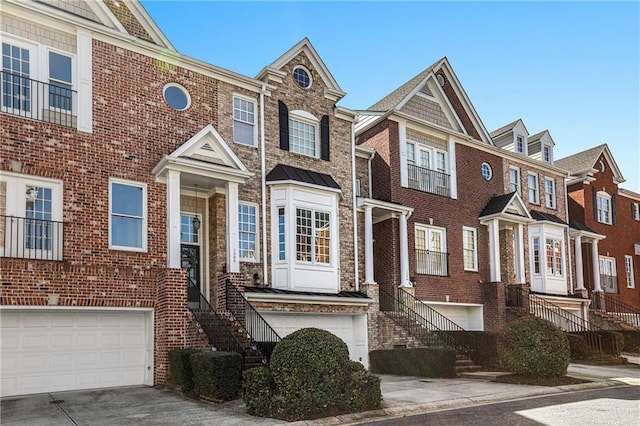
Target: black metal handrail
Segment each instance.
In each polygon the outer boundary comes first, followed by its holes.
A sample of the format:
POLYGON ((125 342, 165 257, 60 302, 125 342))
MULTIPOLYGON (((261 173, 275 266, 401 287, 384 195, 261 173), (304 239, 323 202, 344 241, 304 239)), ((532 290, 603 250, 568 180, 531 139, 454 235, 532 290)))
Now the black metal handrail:
POLYGON ((225 284, 226 302, 227 308, 244 328, 247 332, 249 337, 267 359, 269 361, 274 348, 281 338, 277 333, 250 303, 243 294, 230 280, 226 280, 225 284))
POLYGON ((592 307, 596 309, 603 309, 605 313, 614 317, 636 328, 640 328, 640 310, 630 305, 626 304, 603 293, 592 292, 591 298, 592 300, 592 307))
POLYGON ((0 257, 58 261, 63 260, 63 238, 64 222, 22 217, 0 215, 0 240, 3 244, 0 248, 0 257))
POLYGON ((445 252, 440 252, 428 250, 423 250, 415 249, 416 263, 416 274, 436 276, 448 276, 449 266, 449 254, 445 252))
MULTIPOLYGON (((229 325, 229 321, 220 316, 212 307, 204 295, 200 293, 198 307, 189 306, 189 308, 202 329, 206 334, 210 342, 217 350, 229 352, 234 352, 240 354, 242 358, 242 369, 244 370, 246 358, 249 355, 247 350, 238 338, 233 333, 229 325)), ((192 287, 197 285, 192 278, 188 277, 189 285, 192 287)))
POLYGON ((606 292, 611 293, 618 293, 618 283, 617 276, 613 275, 605 274, 600 274, 600 281, 602 289, 606 292))
POLYGON ((38 81, 25 76, 5 71, 1 71, 0 103, 2 112, 22 117, 56 124, 67 127, 75 127, 76 123, 74 112, 77 96, 77 91, 71 89, 69 85, 61 83, 51 83, 38 81))
POLYGON ((408 176, 408 187, 414 189, 429 193, 448 197, 450 194, 450 175, 448 174, 418 166, 411 164, 407 164, 408 176))
POLYGON ((475 359, 479 342, 478 337, 465 330, 457 324, 416 298, 402 288, 397 288, 391 293, 381 285, 379 289, 380 301, 380 310, 387 313, 396 313, 388 316, 404 328, 407 332, 427 346, 442 346, 452 348, 475 359))

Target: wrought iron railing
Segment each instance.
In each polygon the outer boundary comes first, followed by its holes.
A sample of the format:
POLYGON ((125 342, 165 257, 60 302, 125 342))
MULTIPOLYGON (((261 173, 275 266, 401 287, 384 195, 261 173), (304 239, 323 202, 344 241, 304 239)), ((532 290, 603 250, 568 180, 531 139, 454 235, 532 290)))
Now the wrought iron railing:
POLYGON ((387 314, 394 321, 403 327, 407 332, 426 346, 440 346, 452 348, 459 352, 467 355, 473 359, 476 355, 479 342, 478 337, 465 330, 457 324, 416 298, 402 288, 396 288, 391 292, 380 285, 379 289, 380 309, 387 314))
POLYGON ((76 127, 76 119, 74 112, 77 102, 77 92, 69 85, 61 83, 51 83, 38 81, 21 75, 1 70, 1 83, 0 110, 4 113, 70 127, 76 127))
POLYGON ((429 193, 450 197, 450 175, 445 173, 440 172, 411 164, 408 164, 408 187, 414 189, 429 193))
POLYGON ((537 295, 530 293, 520 286, 507 286, 506 295, 506 302, 507 306, 518 307, 524 308, 531 314, 546 320, 554 324, 566 332, 582 336, 594 354, 602 357, 603 353, 602 337, 610 339, 609 345, 611 354, 619 357, 620 349, 615 337, 600 327, 591 323, 586 319, 576 315, 544 299, 537 295))
POLYGON ((63 259, 63 237, 64 223, 55 221, 30 218, 0 215, 0 240, 2 244, 0 247, 0 257, 59 261, 63 259))
POLYGON ((591 298, 593 302, 591 306, 595 309, 604 310, 606 314, 613 316, 617 319, 637 328, 640 328, 640 310, 613 298, 603 293, 592 292, 591 298))
MULTIPOLYGON (((244 369, 247 356, 249 355, 249 351, 245 347, 241 341, 233 332, 229 325, 229 321, 224 318, 217 313, 215 311, 201 292, 199 299, 196 307, 190 304, 189 308, 202 329, 206 334, 210 342, 216 350, 228 352, 234 352, 240 354, 242 358, 242 369, 244 369)), ((197 284, 189 282, 189 286, 194 286, 197 284)), ((187 279, 192 282, 192 277, 187 279)))
POLYGON ((613 275, 604 274, 600 274, 600 281, 602 289, 606 292, 611 293, 618 293, 618 287, 617 276, 613 275))
POLYGON ((428 250, 421 250, 415 249, 416 263, 416 273, 421 275, 444 276, 448 276, 449 266, 448 262, 449 257, 448 253, 428 250))
POLYGON ((275 345, 282 339, 277 333, 248 301, 242 292, 232 284, 231 280, 226 280, 226 302, 227 308, 233 315, 238 322, 243 326, 252 342, 256 346, 269 361, 275 345))

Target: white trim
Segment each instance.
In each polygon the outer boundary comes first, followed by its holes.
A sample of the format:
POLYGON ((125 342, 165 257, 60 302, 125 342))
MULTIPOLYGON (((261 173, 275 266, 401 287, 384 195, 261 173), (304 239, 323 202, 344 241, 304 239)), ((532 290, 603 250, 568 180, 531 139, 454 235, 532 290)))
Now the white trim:
POLYGON ((314 190, 320 190, 324 191, 333 192, 337 194, 342 198, 343 193, 341 189, 323 186, 299 181, 295 180, 282 180, 280 181, 270 181, 266 182, 266 185, 294 185, 308 188, 314 190))
POLYGON ((540 186, 539 177, 538 173, 532 172, 527 172, 527 186, 528 202, 532 204, 540 205, 540 186), (532 187, 529 180, 530 176, 535 178, 535 187, 532 187), (531 191, 535 189, 534 196, 534 200, 531 199, 531 191))
POLYGON ((233 136, 232 138, 234 143, 244 146, 254 147, 258 147, 258 128, 257 124, 258 114, 258 108, 257 101, 253 98, 234 92, 232 95, 232 119, 234 124, 233 129, 233 136), (253 104, 254 108, 254 119, 253 123, 239 119, 236 119, 235 114, 235 100, 236 98, 253 104), (251 125, 253 130, 252 140, 251 144, 244 143, 236 140, 235 127, 235 122, 237 121, 243 124, 251 125))
POLYGON ((633 256, 627 255, 625 255, 624 258, 625 275, 626 287, 629 288, 635 288, 635 277, 633 261, 633 256), (627 269, 628 266, 630 267, 630 269, 627 269))
POLYGON ((289 112, 289 152, 313 158, 321 158, 320 124, 320 120, 308 112, 303 110, 293 110, 289 112), (291 123, 292 121, 310 126, 312 126, 314 130, 314 153, 313 155, 295 150, 293 148, 292 138, 291 123))
POLYGON ((170 82, 165 85, 162 90, 163 99, 168 106, 173 109, 177 111, 185 111, 189 109, 191 105, 191 96, 188 90, 183 86, 179 84, 174 82, 170 82), (187 99, 187 105, 183 108, 179 108, 171 104, 167 98, 166 91, 171 88, 176 88, 180 90, 184 94, 187 99))
POLYGON ((548 177, 545 176, 544 180, 545 200, 545 207, 553 209, 557 209, 557 196, 556 183, 554 178, 548 177), (547 183, 552 182, 552 190, 550 194, 548 191, 547 183), (551 202, 549 202, 549 195, 551 195, 551 202))
POLYGON ((512 191, 511 190, 511 185, 513 185, 511 178, 512 177, 511 172, 514 171, 516 172, 517 181, 515 184, 516 186, 515 191, 519 194, 523 193, 522 192, 522 186, 520 168, 515 166, 510 165, 509 168, 509 192, 514 192, 512 191))
POLYGON ((484 304, 469 303, 447 302, 443 302, 424 300, 420 300, 423 304, 432 305, 452 306, 469 307, 484 307, 484 304))
POLYGON ((142 252, 147 252, 148 213, 147 200, 147 184, 143 182, 139 182, 135 181, 112 177, 110 177, 108 184, 109 201, 108 214, 108 246, 110 250, 142 252), (113 196, 112 186, 114 183, 141 188, 142 190, 142 214, 141 247, 118 246, 112 244, 112 218, 113 214, 112 209, 112 194, 113 196))
POLYGON ((462 235, 463 262, 463 267, 465 271, 471 271, 478 272, 478 256, 477 233, 477 229, 472 227, 463 226, 462 229, 463 230, 462 235), (473 259, 474 263, 472 268, 467 268, 464 261, 464 254, 465 250, 469 250, 465 246, 465 231, 469 231, 472 232, 473 238, 473 259))
MULTIPOLYGON (((238 256, 239 262, 246 263, 259 263, 261 254, 260 249, 260 233, 259 231, 260 215, 259 211, 260 207, 257 203, 246 201, 238 200, 238 216, 239 214, 239 210, 242 205, 255 208, 255 219, 254 224, 256 229, 255 233, 255 253, 253 259, 249 258, 244 258, 240 256, 241 250, 239 247, 238 256)), ((238 238, 240 238, 240 229, 238 229, 238 238)), ((240 224, 240 220, 238 217, 238 227, 240 224)))
MULTIPOLYGON (((307 304, 311 303, 321 305, 333 305, 356 306, 367 306, 375 301, 370 298, 351 298, 335 296, 320 296, 309 293, 308 295, 296 294, 272 294, 245 292, 245 296, 248 301, 255 301, 281 303, 285 302, 299 304, 307 304)), ((294 314, 298 314, 298 312, 292 312, 288 311, 281 313, 294 314)), ((304 312, 311 314, 316 314, 322 312, 304 312)), ((353 313, 345 312, 345 315, 353 313)))
POLYGON ((403 119, 403 121, 398 121, 399 145, 400 169, 400 178, 402 187, 408 187, 407 152, 407 140, 406 123, 403 119))

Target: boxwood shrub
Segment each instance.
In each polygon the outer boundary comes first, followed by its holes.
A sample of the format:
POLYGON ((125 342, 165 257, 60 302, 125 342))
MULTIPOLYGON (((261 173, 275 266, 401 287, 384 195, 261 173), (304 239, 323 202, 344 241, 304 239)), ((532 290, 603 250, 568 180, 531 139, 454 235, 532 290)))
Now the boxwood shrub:
POLYGON ((579 334, 566 333, 570 349, 570 358, 572 361, 577 360, 582 360, 587 359, 593 356, 592 351, 588 345, 585 337, 579 334))
POLYGON ((185 348, 181 349, 173 349, 168 352, 169 366, 169 380, 176 385, 180 386, 183 392, 189 392, 193 390, 193 376, 190 356, 198 350, 191 348, 185 348))
POLYGON ((193 374, 194 389, 198 394, 209 398, 225 400, 229 400, 237 397, 241 387, 241 355, 236 353, 214 351, 210 352, 201 352, 195 353, 190 356, 193 374))
POLYGON ((550 322, 534 316, 524 316, 508 324, 498 341, 498 355, 501 363, 509 372, 534 377, 559 377, 565 375, 570 359, 570 351, 568 339, 563 331, 550 322))
POLYGON ((265 367, 259 367, 243 371, 243 383, 244 387, 243 398, 249 413, 253 415, 264 417, 274 416, 278 412, 277 405, 277 401, 275 397, 275 386, 269 369, 265 367))
POLYGON ((456 351, 452 349, 444 348, 401 348, 399 349, 376 350, 369 352, 370 368, 373 373, 386 374, 392 374, 409 376, 432 377, 456 377, 455 371, 456 351))

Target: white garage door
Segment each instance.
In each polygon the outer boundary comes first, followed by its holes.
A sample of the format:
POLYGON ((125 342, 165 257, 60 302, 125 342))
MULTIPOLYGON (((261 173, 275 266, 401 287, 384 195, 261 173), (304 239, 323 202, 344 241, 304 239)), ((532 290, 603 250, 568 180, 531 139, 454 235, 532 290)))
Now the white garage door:
POLYGON ((17 311, 4 309, 0 314, 1 363, 0 368, 0 392, 2 396, 129 385, 152 384, 152 341, 150 312, 45 310, 17 311))
POLYGON ((313 327, 329 331, 342 339, 348 346, 351 359, 360 362, 366 367, 368 367, 367 333, 366 318, 365 314, 348 315, 342 314, 318 314, 296 313, 264 312, 259 312, 263 317, 281 337, 283 337, 302 328, 313 327))

